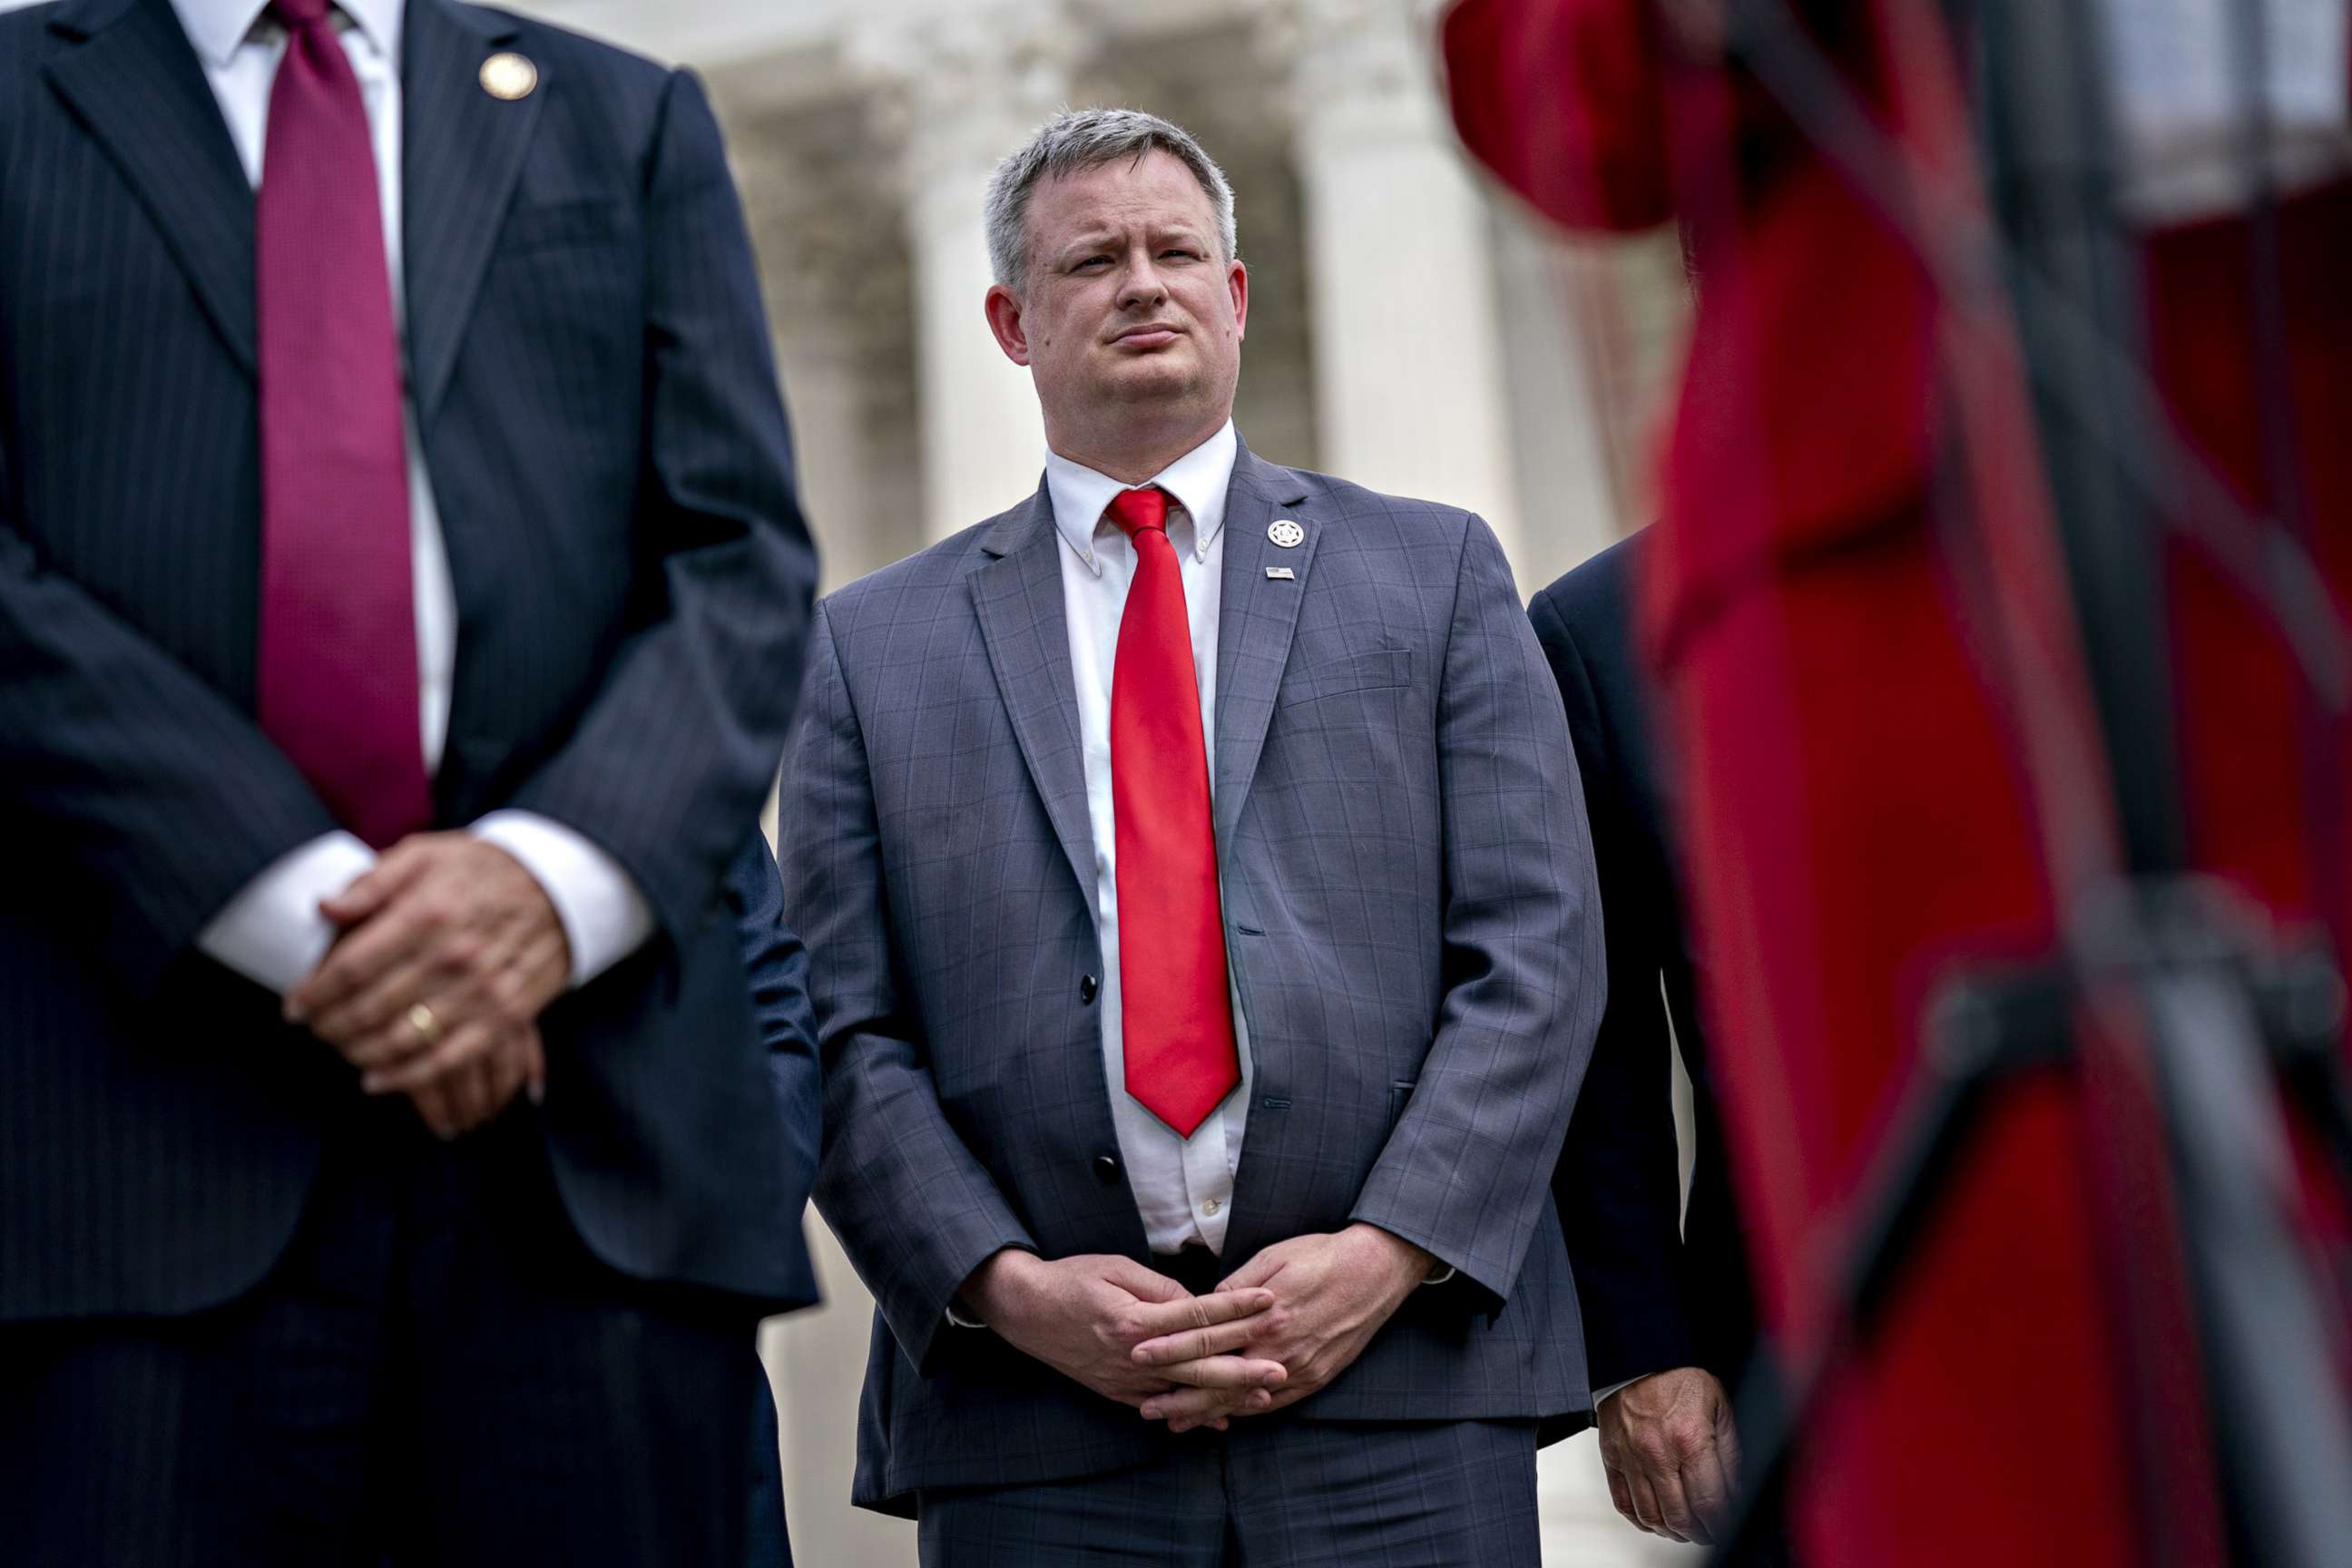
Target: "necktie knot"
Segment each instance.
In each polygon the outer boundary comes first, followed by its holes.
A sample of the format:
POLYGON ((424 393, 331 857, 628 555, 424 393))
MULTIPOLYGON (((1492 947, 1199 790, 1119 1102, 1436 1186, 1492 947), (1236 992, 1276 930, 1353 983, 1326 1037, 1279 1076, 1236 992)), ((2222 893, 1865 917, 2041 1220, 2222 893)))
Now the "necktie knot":
POLYGON ((1131 539, 1144 530, 1165 532, 1168 494, 1157 487, 1125 489, 1114 497, 1107 509, 1108 516, 1131 539))
POLYGON ((270 0, 268 10, 289 31, 297 31, 322 25, 331 17, 332 8, 331 0, 270 0))

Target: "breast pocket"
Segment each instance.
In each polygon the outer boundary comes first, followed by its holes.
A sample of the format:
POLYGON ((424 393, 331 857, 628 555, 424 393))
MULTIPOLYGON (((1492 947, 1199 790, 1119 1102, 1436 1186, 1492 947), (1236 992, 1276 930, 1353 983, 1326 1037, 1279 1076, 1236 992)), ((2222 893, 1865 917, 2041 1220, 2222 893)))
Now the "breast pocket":
POLYGON ((1286 708, 1353 692, 1402 688, 1411 685, 1413 658, 1411 648, 1389 647, 1365 651, 1286 672, 1279 689, 1278 705, 1286 708))

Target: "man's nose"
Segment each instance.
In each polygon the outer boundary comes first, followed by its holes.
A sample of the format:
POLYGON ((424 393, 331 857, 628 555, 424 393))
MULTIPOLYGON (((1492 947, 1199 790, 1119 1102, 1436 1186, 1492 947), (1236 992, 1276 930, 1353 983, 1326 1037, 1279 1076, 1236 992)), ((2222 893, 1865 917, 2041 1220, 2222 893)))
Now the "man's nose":
POLYGON ((1164 281, 1148 253, 1139 253, 1132 260, 1126 272, 1118 302, 1122 308, 1155 305, 1168 298, 1164 281))

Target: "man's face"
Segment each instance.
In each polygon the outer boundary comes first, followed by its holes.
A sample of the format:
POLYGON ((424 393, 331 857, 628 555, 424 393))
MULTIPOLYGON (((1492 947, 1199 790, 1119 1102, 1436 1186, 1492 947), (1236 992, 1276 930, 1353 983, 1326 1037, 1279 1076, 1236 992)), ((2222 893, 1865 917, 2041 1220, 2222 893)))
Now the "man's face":
POLYGON ((1049 426, 1076 437, 1110 426, 1213 429, 1231 413, 1246 311, 1246 275, 1241 265, 1222 260, 1215 216, 1208 195, 1181 160, 1157 149, 1139 160, 1124 158, 1038 185, 1027 215, 1028 271, 1022 290, 992 289, 988 310, 1000 342, 1015 363, 1029 365, 1049 426))

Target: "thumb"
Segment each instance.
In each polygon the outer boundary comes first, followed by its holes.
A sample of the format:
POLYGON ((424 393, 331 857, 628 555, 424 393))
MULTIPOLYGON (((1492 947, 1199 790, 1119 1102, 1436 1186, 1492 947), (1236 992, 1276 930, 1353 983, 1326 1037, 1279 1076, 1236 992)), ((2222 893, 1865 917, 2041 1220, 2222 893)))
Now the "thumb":
POLYGON ((1241 1268, 1222 1280, 1217 1288, 1220 1292, 1267 1285, 1286 1267, 1286 1259, 1276 1247, 1258 1253, 1241 1268))
POLYGON ((331 922, 346 929, 372 918, 415 882, 424 868, 424 858, 407 852, 407 840, 387 850, 372 868, 345 887, 341 892, 320 901, 320 910, 331 922))
POLYGON ((1104 1280, 1146 1302, 1162 1303, 1187 1299, 1191 1293, 1180 1283, 1123 1257, 1113 1257, 1107 1259, 1100 1276, 1104 1280))

